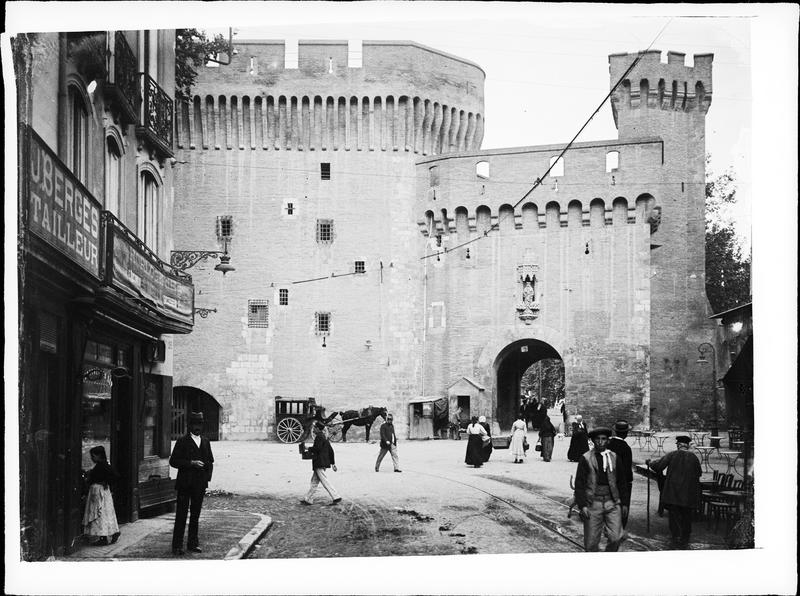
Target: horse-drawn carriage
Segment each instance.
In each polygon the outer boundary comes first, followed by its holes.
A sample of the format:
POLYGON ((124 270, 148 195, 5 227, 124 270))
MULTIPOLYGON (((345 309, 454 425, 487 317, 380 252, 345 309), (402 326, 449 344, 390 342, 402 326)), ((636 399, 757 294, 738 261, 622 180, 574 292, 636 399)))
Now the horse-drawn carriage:
POLYGON ((325 416, 325 408, 317 404, 314 397, 298 398, 275 396, 275 422, 277 439, 284 443, 298 443, 306 440, 310 434, 312 425, 317 421, 323 424, 328 428, 331 440, 339 440, 346 442, 346 433, 352 425, 365 427, 367 442, 369 438, 369 431, 377 416, 386 419, 387 413, 386 408, 369 406, 360 410, 349 410, 342 412, 336 411, 329 415, 325 416))

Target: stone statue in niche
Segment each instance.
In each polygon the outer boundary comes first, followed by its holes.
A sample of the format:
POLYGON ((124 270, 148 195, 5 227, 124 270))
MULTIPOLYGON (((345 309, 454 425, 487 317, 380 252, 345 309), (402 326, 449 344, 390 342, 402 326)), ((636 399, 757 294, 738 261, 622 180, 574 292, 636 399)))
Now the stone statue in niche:
POLYGON ((536 286, 537 282, 536 275, 538 271, 538 265, 522 265, 518 267, 518 281, 521 285, 521 299, 516 307, 519 318, 527 324, 530 324, 533 320, 537 318, 539 310, 539 304, 536 293, 536 286))

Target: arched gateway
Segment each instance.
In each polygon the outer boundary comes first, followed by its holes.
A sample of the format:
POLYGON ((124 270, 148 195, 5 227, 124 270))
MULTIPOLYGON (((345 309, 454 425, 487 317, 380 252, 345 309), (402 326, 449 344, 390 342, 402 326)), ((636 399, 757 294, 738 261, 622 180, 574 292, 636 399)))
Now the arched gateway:
POLYGON ((499 352, 494 362, 496 397, 496 409, 495 420, 503 431, 509 430, 514 421, 520 406, 520 382, 525 372, 535 363, 547 359, 556 359, 561 360, 561 356, 556 349, 549 344, 535 339, 520 339, 509 344, 499 352))
POLYGON ((189 412, 202 412, 205 419, 203 431, 204 436, 210 440, 220 440, 220 423, 222 407, 215 398, 203 390, 189 386, 177 386, 173 388, 172 403, 172 423, 171 432, 172 440, 176 440, 187 432, 189 412))

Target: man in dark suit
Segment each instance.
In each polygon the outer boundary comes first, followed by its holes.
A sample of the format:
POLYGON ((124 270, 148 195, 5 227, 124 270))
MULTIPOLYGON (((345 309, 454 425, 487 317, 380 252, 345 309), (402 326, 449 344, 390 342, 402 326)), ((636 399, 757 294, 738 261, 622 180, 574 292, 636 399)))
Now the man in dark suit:
POLYGON ((183 540, 187 515, 190 511, 190 518, 187 543, 187 549, 191 552, 202 552, 199 546, 198 535, 199 517, 206 488, 212 477, 214 459, 208 439, 201 437, 204 419, 202 413, 192 412, 189 417, 189 433, 177 440, 169 461, 170 466, 178 469, 176 482, 177 504, 172 543, 172 550, 174 555, 183 555, 183 540))
POLYGON ((633 471, 632 450, 625 440, 630 429, 629 423, 624 420, 618 420, 613 427, 615 435, 610 440, 607 448, 616 454, 618 465, 617 474, 627 485, 628 489, 625 494, 627 496, 621 500, 622 520, 623 530, 626 526, 628 521, 630 502, 633 480, 633 471))

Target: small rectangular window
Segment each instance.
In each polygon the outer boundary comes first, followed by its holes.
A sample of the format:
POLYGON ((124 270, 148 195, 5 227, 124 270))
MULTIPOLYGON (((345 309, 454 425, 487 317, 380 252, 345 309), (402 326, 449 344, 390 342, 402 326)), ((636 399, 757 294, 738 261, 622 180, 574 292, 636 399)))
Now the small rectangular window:
POLYGON ((348 40, 348 67, 353 68, 361 68, 363 64, 363 45, 362 40, 348 40))
POLYGON ((331 172, 330 163, 320 163, 320 172, 322 180, 331 180, 331 172))
POLYGON ((217 219, 216 233, 219 240, 231 240, 233 236, 233 217, 228 215, 223 216, 218 216, 217 219))
POLYGON ((315 333, 318 335, 326 335, 330 334, 331 326, 331 312, 315 312, 315 333))
POLYGON ((316 240, 320 243, 331 243, 333 240, 333 220, 321 220, 317 220, 316 240))
POLYGON ((248 300, 248 327, 255 328, 268 328, 269 318, 268 300, 248 300))
POLYGON ((287 215, 291 215, 290 216, 294 214, 294 203, 289 202, 286 207, 287 215))
POLYGON ((355 273, 360 274, 366 273, 365 272, 365 262, 363 261, 355 261, 355 265, 354 269, 355 273))
POLYGON ((297 39, 287 39, 285 42, 285 62, 284 67, 287 69, 297 69, 299 61, 299 45, 297 39))
POLYGON ((439 185, 439 170, 438 166, 433 166, 429 168, 429 187, 435 187, 439 185))
POLYGON ((288 305, 289 297, 289 293, 288 289, 279 289, 279 305, 282 306, 286 306, 288 305))

